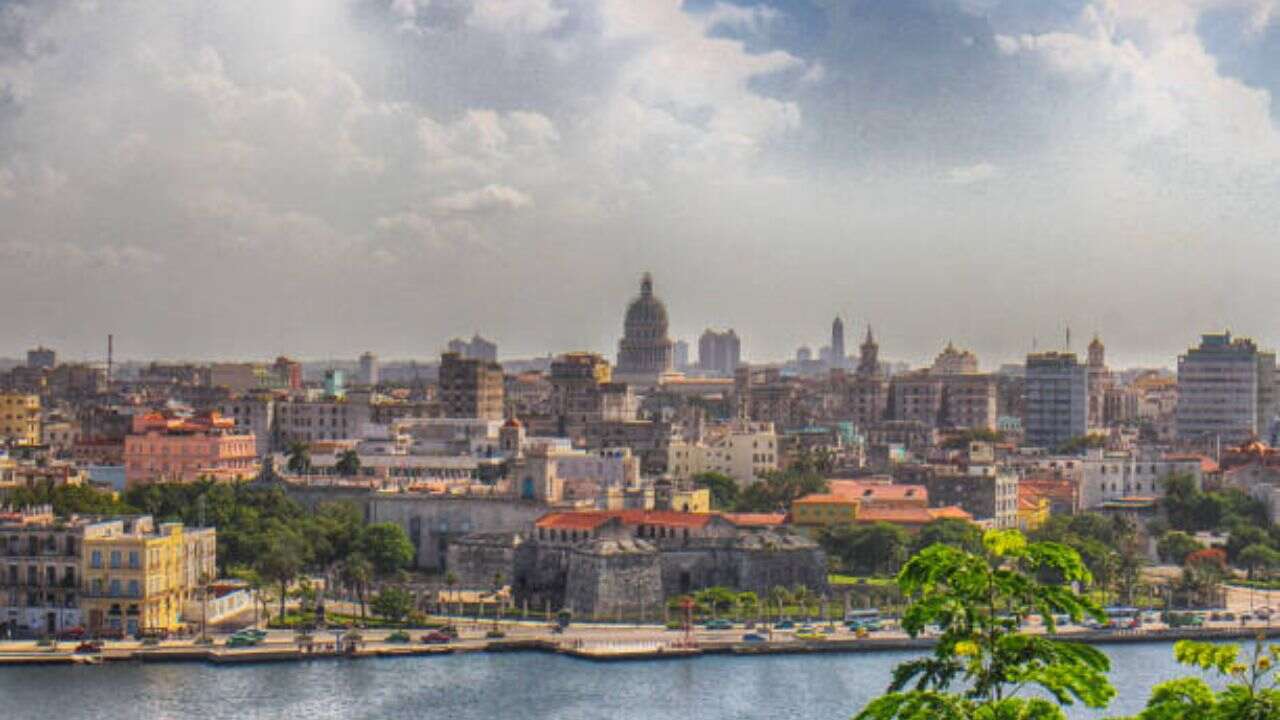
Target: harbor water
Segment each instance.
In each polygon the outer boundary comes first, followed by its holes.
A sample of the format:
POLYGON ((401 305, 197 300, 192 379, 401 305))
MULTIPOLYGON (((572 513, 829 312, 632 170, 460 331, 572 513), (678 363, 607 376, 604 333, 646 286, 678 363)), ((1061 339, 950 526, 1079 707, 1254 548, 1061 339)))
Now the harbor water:
MULTIPOLYGON (((865 702, 884 691, 892 667, 912 653, 827 654, 750 657, 725 655, 673 660, 598 663, 550 654, 523 652, 348 660, 340 659, 224 666, 195 663, 113 663, 101 666, 0 667, 0 695, 6 719, 108 717, 143 719, 198 718, 205 720, 257 718, 412 719, 491 720, 510 717, 525 720, 765 720, 840 720, 851 717, 865 702)), ((1082 720, 1134 713, 1141 708, 1153 684, 1191 672, 1174 664, 1170 643, 1106 646, 1113 661, 1112 679, 1120 694, 1104 713, 1075 708, 1070 716, 1082 720)))

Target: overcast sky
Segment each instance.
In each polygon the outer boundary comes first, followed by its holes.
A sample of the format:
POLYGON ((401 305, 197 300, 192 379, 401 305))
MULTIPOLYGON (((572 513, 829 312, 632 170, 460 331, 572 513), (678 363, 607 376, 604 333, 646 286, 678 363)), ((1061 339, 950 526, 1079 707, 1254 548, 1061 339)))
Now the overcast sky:
POLYGON ((451 336, 481 331, 511 357, 580 348, 614 353, 626 304, 647 269, 670 312, 673 335, 693 342, 705 326, 736 327, 750 360, 777 358, 826 342, 832 316, 844 314, 851 349, 871 322, 888 357, 923 361, 950 340, 976 351, 987 368, 1061 341, 1064 324, 1072 325, 1077 351, 1099 330, 1115 363, 1171 363, 1200 333, 1227 326, 1272 347, 1280 343, 1280 17, 1276 0, 788 0, 751 3, 696 0, 0 0, 0 354, 16 354, 41 341, 74 358, 100 354, 111 330, 121 357, 352 356, 370 348, 384 357, 430 356, 451 336))

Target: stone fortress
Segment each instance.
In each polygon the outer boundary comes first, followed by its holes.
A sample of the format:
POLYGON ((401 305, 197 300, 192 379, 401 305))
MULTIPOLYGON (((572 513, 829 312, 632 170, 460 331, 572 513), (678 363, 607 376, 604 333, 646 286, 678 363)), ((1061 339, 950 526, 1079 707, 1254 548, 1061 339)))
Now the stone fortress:
POLYGON ((448 547, 447 566, 454 571, 462 588, 493 587, 498 583, 511 586, 516 604, 537 608, 566 608, 582 619, 657 617, 668 598, 718 585, 765 596, 773 587, 803 585, 818 595, 827 593, 826 558, 815 542, 782 526, 779 515, 696 514, 667 511, 621 510, 617 511, 551 512, 538 519, 528 533, 479 533, 454 540, 448 547))

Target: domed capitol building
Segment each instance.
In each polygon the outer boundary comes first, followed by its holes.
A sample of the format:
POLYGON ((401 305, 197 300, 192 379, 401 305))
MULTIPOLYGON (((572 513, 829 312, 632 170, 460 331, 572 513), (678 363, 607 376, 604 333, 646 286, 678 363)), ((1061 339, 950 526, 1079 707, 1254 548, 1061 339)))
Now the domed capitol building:
POLYGON ((655 385, 663 375, 672 374, 673 362, 673 343, 668 336, 668 315, 664 304, 653 293, 653 282, 650 274, 646 273, 642 277, 640 295, 629 304, 625 315, 624 335, 619 344, 615 379, 638 385, 655 385))

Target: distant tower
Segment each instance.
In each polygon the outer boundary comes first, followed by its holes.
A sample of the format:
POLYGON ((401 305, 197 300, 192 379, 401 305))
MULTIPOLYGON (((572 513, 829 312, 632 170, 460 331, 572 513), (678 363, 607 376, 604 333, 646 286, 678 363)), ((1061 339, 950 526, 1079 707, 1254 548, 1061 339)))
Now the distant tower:
POLYGON ((359 357, 360 377, 362 383, 371 386, 377 386, 379 379, 379 363, 378 358, 373 352, 365 352, 359 357))
POLYGON ((1088 347, 1087 355, 1088 359, 1088 365, 1092 368, 1101 368, 1105 367, 1105 347, 1096 332, 1088 347))
POLYGON ((620 380, 642 384, 656 384, 660 376, 671 371, 673 367, 673 343, 668 335, 668 317, 665 305, 654 295, 652 276, 646 272, 642 277, 639 296, 633 299, 627 308, 624 323, 624 334, 619 343, 616 372, 620 380))
POLYGON ((872 376, 878 374, 879 370, 878 359, 878 345, 873 336, 872 327, 868 325, 866 337, 860 349, 860 358, 857 370, 857 374, 861 376, 872 376))
POLYGON ((840 317, 836 316, 832 324, 831 339, 831 365, 835 368, 844 368, 847 364, 847 357, 845 351, 844 326, 840 317))

